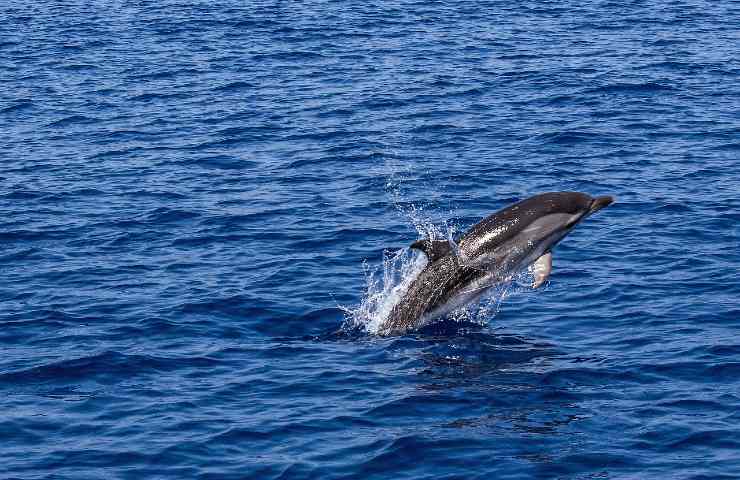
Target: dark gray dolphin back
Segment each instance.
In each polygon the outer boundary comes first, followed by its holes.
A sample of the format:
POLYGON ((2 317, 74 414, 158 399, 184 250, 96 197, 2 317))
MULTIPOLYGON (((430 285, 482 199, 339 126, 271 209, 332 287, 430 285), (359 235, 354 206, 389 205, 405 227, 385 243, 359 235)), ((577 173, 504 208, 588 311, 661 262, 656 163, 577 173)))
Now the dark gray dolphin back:
POLYGON ((568 214, 575 214, 588 211, 593 199, 588 195, 578 192, 548 192, 531 197, 503 209, 487 217, 471 228, 459 241, 460 248, 466 253, 473 254, 471 250, 490 249, 509 240, 518 234, 535 220, 549 214, 561 213, 568 214))

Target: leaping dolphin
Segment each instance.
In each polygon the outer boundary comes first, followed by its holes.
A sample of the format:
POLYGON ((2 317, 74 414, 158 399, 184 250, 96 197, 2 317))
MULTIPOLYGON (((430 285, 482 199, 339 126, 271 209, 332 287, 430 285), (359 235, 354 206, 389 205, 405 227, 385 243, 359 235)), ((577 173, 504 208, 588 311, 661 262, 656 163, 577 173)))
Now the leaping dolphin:
POLYGON ((379 329, 381 335, 401 334, 422 327, 433 320, 478 299, 489 289, 509 280, 517 273, 533 265, 535 289, 547 280, 552 267, 552 248, 559 242, 582 220, 613 202, 612 196, 592 197, 580 192, 550 192, 534 196, 502 209, 479 222, 455 242, 452 238, 445 240, 422 239, 412 244, 411 248, 423 251, 428 258, 428 263, 411 284, 379 329))

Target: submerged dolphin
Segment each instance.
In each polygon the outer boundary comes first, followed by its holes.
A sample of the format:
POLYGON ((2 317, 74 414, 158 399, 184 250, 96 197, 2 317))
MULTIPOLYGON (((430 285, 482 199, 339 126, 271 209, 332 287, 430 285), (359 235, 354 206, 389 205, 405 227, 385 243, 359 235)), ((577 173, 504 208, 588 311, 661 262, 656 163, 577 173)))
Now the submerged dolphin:
POLYGON ((400 334, 421 327, 429 322, 479 298, 489 289, 511 279, 513 275, 533 264, 535 289, 547 281, 552 265, 552 248, 580 222, 591 214, 611 204, 614 198, 608 196, 592 197, 580 192, 551 192, 534 196, 503 209, 477 223, 456 242, 452 240, 419 240, 410 246, 424 252, 428 258, 428 264, 413 281, 399 302, 393 308, 379 330, 380 335, 400 334))

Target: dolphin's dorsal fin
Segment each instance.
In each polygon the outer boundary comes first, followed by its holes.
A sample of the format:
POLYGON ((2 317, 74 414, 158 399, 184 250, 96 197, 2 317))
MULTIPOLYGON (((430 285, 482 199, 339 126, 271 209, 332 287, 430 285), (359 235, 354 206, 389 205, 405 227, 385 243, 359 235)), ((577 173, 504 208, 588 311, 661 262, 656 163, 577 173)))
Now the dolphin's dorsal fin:
POLYGON ((552 268, 552 252, 547 252, 536 260, 532 265, 532 272, 534 275, 533 288, 539 288, 548 278, 552 268))
POLYGON ((438 240, 422 239, 411 244, 410 248, 421 250, 428 258, 431 263, 446 255, 452 250, 447 240, 438 240))

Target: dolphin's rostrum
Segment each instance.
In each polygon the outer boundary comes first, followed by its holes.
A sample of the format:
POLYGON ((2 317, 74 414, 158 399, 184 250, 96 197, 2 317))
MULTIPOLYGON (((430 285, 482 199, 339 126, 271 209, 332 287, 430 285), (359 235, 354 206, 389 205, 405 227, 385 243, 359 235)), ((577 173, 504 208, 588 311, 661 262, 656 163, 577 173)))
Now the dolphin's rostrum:
POLYGON ((424 252, 428 258, 428 263, 411 284, 399 302, 393 308, 379 330, 380 335, 400 334, 418 328, 441 316, 478 299, 489 289, 512 278, 516 273, 532 265, 534 276, 533 288, 537 288, 547 280, 552 266, 552 248, 581 221, 591 214, 611 204, 614 198, 608 196, 592 197, 580 192, 550 192, 531 197, 496 212, 475 225, 458 240, 419 240, 410 246, 424 252))

